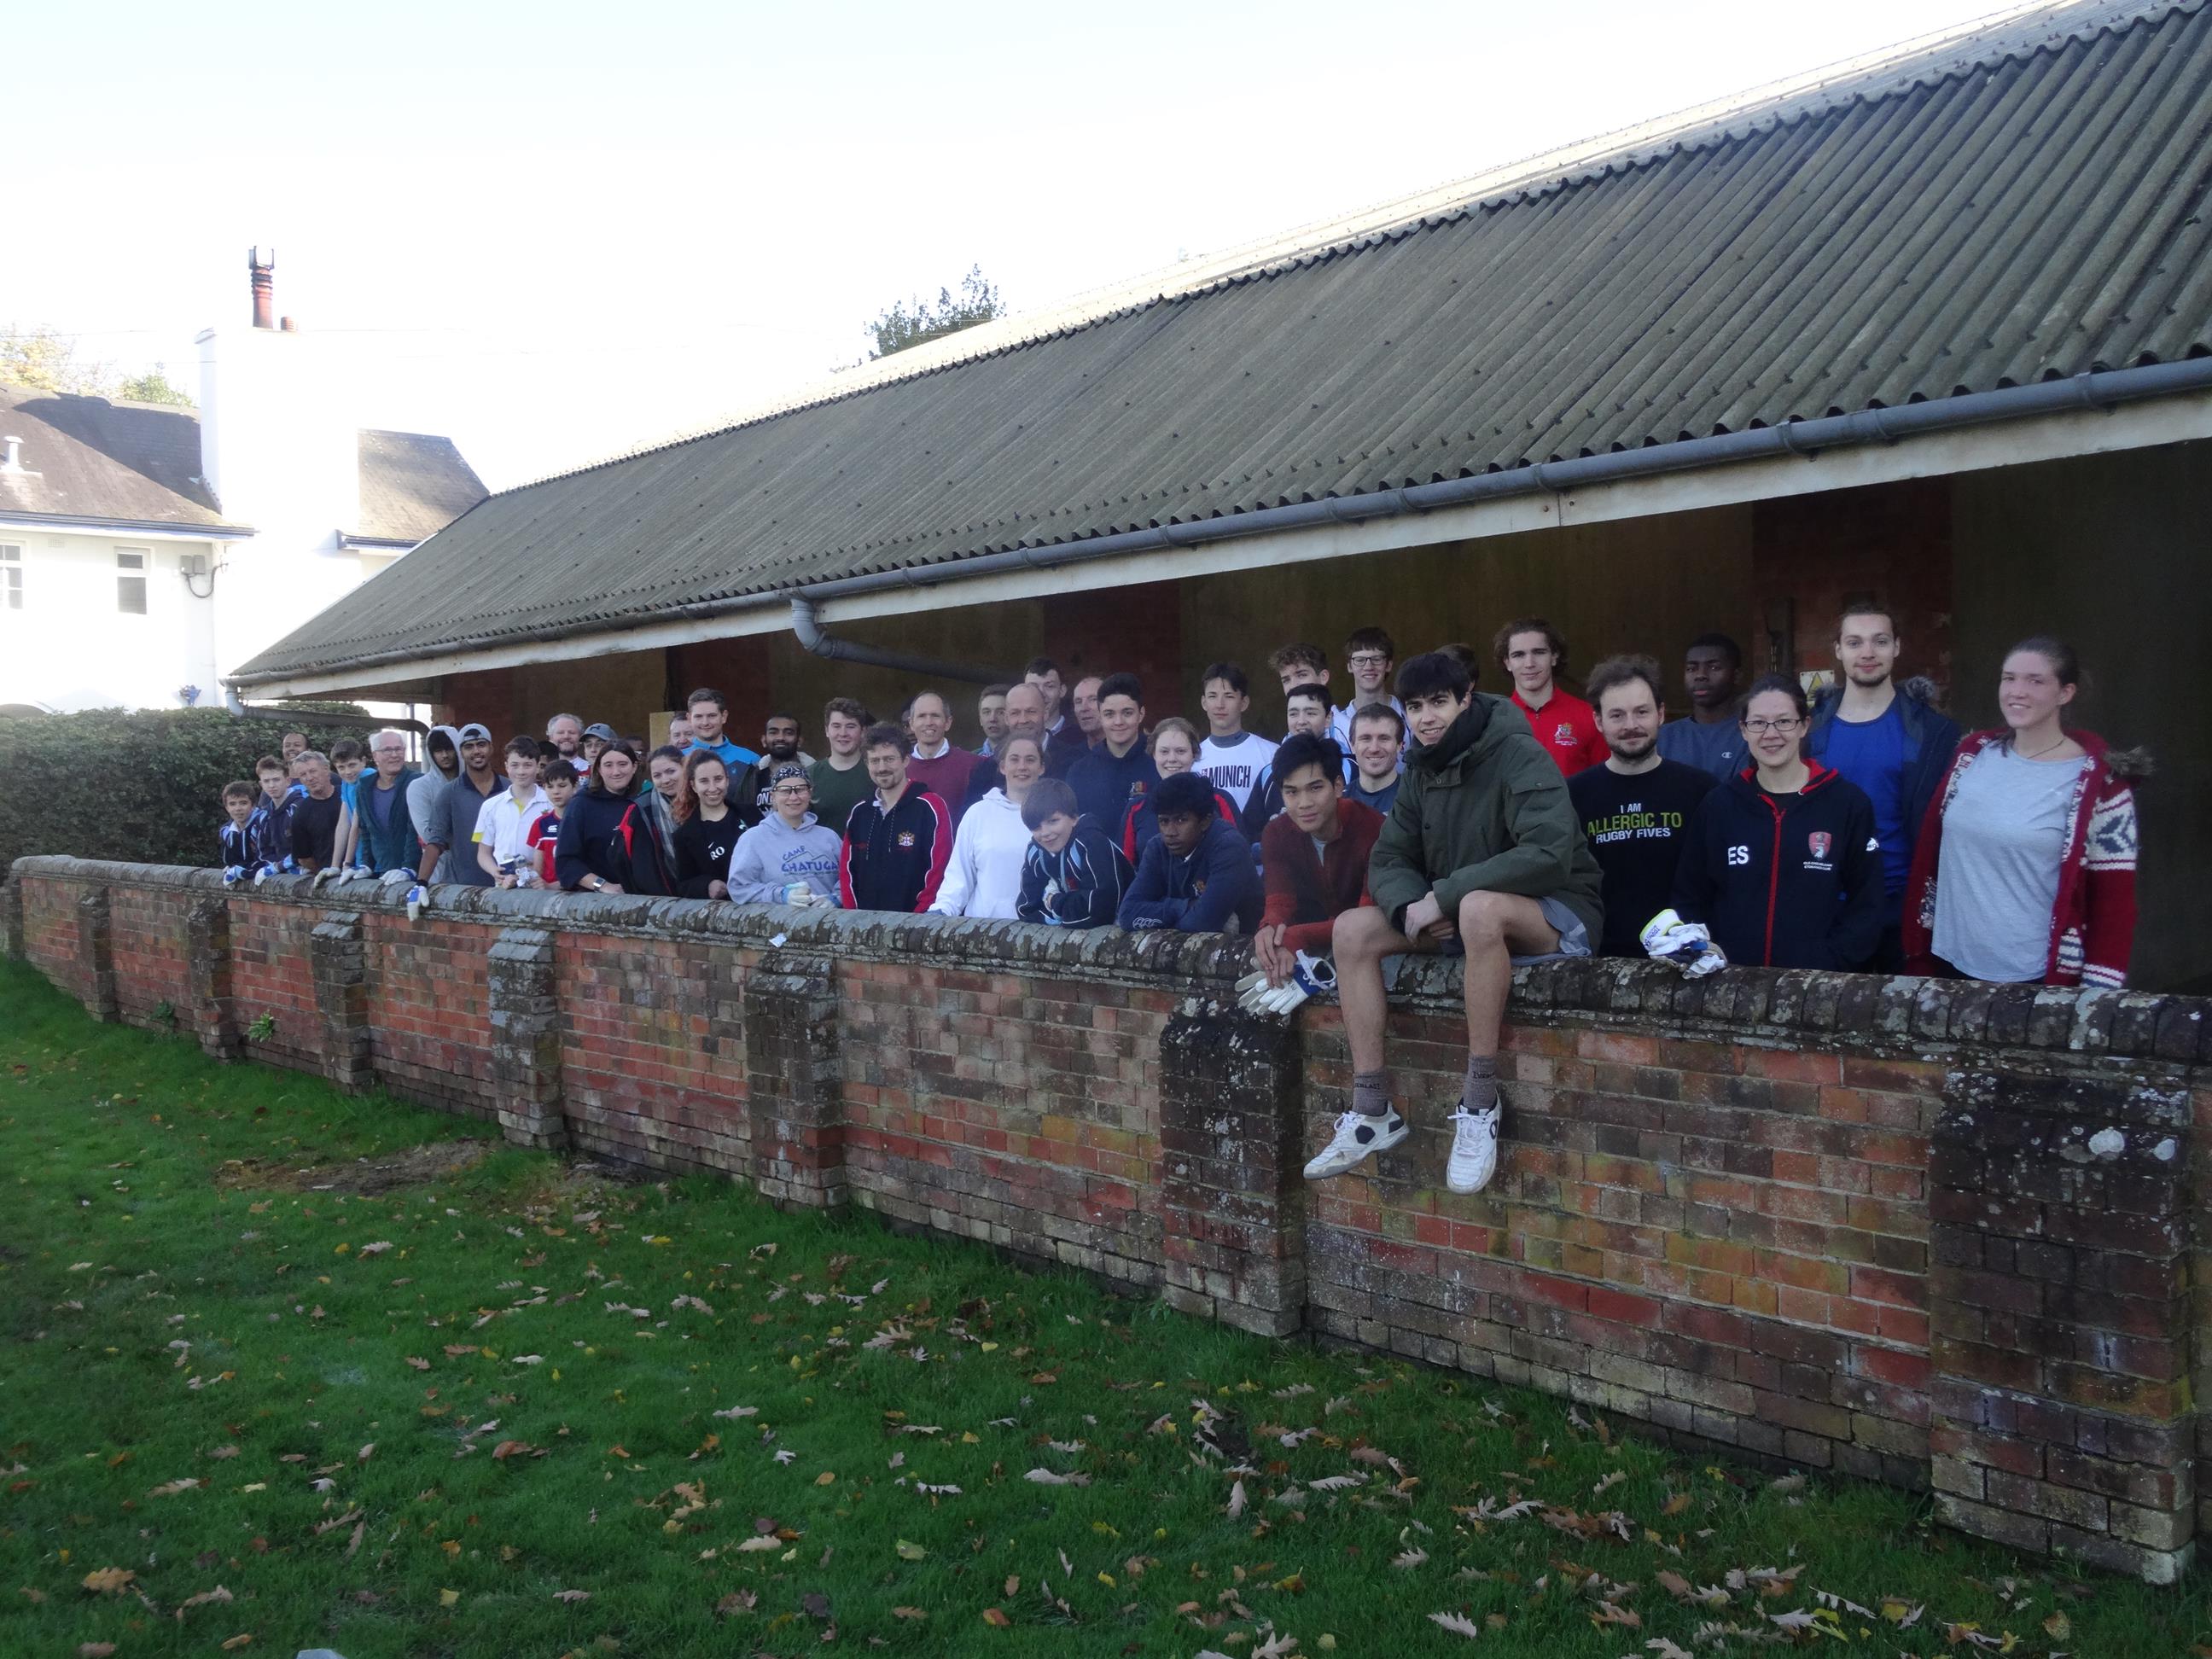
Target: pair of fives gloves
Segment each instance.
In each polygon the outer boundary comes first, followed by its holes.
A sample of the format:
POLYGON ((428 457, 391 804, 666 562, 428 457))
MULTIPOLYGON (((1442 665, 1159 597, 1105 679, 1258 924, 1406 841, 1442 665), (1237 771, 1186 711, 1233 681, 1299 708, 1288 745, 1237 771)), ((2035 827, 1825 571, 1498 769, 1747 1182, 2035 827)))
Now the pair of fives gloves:
POLYGON ((1334 991, 1337 980, 1333 962, 1326 956, 1317 957, 1303 951, 1297 952, 1291 973, 1279 986, 1271 985, 1265 971, 1255 971, 1237 981, 1239 1006, 1250 1013, 1286 1017, 1311 996, 1334 991))
POLYGON ((1684 921, 1672 908, 1659 912, 1642 929, 1638 939, 1651 959, 1672 963, 1690 979, 1703 977, 1729 965, 1723 951, 1711 939, 1705 924, 1684 921))

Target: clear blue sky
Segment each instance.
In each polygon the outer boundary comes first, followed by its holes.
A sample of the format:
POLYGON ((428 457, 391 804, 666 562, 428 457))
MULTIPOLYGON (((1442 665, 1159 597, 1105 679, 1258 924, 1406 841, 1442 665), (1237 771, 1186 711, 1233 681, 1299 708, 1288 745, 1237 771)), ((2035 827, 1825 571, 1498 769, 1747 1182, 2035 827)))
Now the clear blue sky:
POLYGON ((0 265, 0 322, 79 332, 84 353, 131 368, 161 359, 190 388, 198 329, 246 319, 246 247, 276 246, 278 309, 345 340, 361 377, 363 422, 452 433, 495 488, 688 425, 860 356, 863 321, 891 301, 950 283, 978 262, 1017 309, 1444 180, 1986 13, 1992 0, 1859 0, 1849 6, 1784 7, 1741 0, 1582 3, 1126 3, 1110 7, 477 3, 335 8, 130 3, 32 9, 8 23, 11 252, 0 265))

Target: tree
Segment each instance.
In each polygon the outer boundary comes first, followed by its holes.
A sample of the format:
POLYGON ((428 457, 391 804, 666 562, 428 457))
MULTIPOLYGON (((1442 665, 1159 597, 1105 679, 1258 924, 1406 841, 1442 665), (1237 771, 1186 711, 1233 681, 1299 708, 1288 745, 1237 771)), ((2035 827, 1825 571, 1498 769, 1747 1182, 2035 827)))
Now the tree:
POLYGON ((910 307, 905 302, 897 303, 864 326, 875 343, 869 358, 880 358, 993 319, 1006 313, 1000 292, 975 265, 962 280, 957 296, 943 287, 934 307, 916 295, 910 307))
POLYGON ((0 380, 35 390, 88 395, 106 395, 112 380, 112 370, 105 363, 79 361, 76 352, 77 340, 44 325, 23 330, 11 325, 0 337, 0 380))
POLYGON ((190 394, 167 380, 165 363, 157 362, 149 371, 126 377, 121 381, 114 395, 121 398, 141 402, 194 407, 195 400, 190 394))

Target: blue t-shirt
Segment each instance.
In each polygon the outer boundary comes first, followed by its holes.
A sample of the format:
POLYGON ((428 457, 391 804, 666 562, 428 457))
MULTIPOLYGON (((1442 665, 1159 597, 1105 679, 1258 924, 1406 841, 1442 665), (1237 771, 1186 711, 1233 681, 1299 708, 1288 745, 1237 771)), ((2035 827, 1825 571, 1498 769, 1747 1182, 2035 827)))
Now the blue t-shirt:
POLYGON ((1749 763, 1740 727, 1734 720, 1703 724, 1686 716, 1664 723, 1657 734, 1656 747, 1662 758, 1693 766, 1725 782, 1737 775, 1749 763))
POLYGON ((1821 762, 1863 790, 1873 803, 1876 836, 1881 849, 1887 893, 1901 893, 1909 875, 1912 829, 1905 821, 1905 791, 1908 744, 1899 700, 1893 698, 1885 714, 1872 720, 1853 723, 1837 717, 1830 726, 1821 762))
POLYGON ((723 761, 726 769, 733 774, 743 767, 757 764, 762 757, 756 752, 726 738, 717 744, 708 744, 695 739, 685 751, 685 755, 703 750, 714 754, 723 761))

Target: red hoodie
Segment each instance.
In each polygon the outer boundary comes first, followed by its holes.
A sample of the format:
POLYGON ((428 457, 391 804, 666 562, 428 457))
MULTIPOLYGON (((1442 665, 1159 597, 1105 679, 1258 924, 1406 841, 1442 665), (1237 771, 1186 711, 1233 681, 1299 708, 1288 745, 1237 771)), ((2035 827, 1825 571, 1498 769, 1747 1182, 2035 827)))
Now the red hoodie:
POLYGON ((1320 955, 1329 952, 1336 916, 1371 901, 1364 893, 1368 863, 1384 821, 1380 812, 1346 799, 1339 803, 1339 836, 1317 856, 1312 840, 1285 813, 1269 821, 1261 833, 1261 846, 1265 899, 1261 927, 1285 926, 1285 946, 1320 955))

